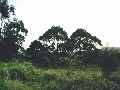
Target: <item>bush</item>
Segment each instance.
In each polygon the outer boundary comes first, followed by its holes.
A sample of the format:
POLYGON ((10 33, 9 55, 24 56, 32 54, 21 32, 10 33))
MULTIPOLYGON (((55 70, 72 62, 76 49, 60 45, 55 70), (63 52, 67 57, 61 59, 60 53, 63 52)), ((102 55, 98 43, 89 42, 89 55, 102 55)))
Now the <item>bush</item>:
POLYGON ((99 50, 90 50, 92 51, 87 51, 83 53, 83 59, 82 63, 87 64, 98 64, 99 60, 98 61, 99 53, 100 53, 99 50))
POLYGON ((112 50, 108 50, 108 48, 104 49, 106 50, 101 50, 100 56, 100 60, 99 64, 102 69, 103 73, 103 76, 107 76, 106 77, 117 69, 118 66, 120 61, 119 54, 119 52, 115 50, 110 49, 112 50))

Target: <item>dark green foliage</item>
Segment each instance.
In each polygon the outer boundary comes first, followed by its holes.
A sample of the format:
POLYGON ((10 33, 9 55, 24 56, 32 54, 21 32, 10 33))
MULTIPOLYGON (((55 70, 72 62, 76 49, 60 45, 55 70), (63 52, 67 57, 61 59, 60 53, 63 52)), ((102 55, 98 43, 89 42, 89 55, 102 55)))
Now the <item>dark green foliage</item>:
POLYGON ((25 74, 21 71, 23 70, 15 69, 17 68, 9 70, 9 79, 13 80, 18 79, 24 81, 25 81, 27 76, 25 76, 25 74))
POLYGON ((22 51, 23 53, 24 49, 22 46, 23 41, 24 43, 25 37, 26 36, 28 31, 26 30, 28 29, 25 29, 23 21, 20 21, 15 18, 13 21, 10 18, 9 20, 11 13, 14 17, 15 15, 15 9, 13 5, 10 5, 9 7, 8 0, 0 0, 0 15, 1 13, 0 17, 1 21, 0 30, 0 61, 7 61, 9 58, 9 60, 13 58, 16 58, 19 54, 19 58, 21 54, 22 51))
POLYGON ((120 84, 120 77, 114 76, 112 76, 108 78, 109 80, 118 84, 120 84))
POLYGON ((101 50, 100 57, 99 56, 100 60, 100 65, 102 69, 103 73, 104 76, 107 77, 108 77, 108 75, 115 71, 120 63, 120 57, 119 59, 120 53, 116 50, 114 50, 110 49, 110 50, 107 48, 103 50, 101 50))
POLYGON ((43 36, 40 36, 39 39, 40 40, 49 46, 49 50, 52 52, 56 50, 59 51, 57 50, 61 51, 62 49, 63 48, 59 46, 62 46, 60 45, 66 42, 68 38, 67 33, 63 30, 64 29, 59 26, 52 26, 51 29, 50 29, 43 34, 43 36))
POLYGON ((5 22, 4 26, 0 31, 2 32, 0 34, 2 38, 8 37, 9 36, 13 36, 15 41, 16 41, 19 46, 23 44, 22 43, 25 39, 26 34, 27 36, 28 31, 24 26, 24 25, 23 21, 16 20, 16 21, 5 22))
POLYGON ((32 42, 31 43, 29 47, 26 52, 27 55, 33 55, 33 54, 38 52, 41 51, 46 51, 47 47, 47 45, 42 44, 40 41, 36 40, 35 40, 32 42))
POLYGON ((92 50, 87 52, 83 52, 83 62, 81 63, 88 64, 99 64, 99 56, 100 50, 99 49, 97 50, 92 50))
POLYGON ((50 57, 52 57, 52 54, 51 53, 47 51, 47 45, 43 44, 39 41, 38 40, 34 40, 26 51, 26 55, 28 58, 28 59, 32 61, 32 63, 40 67, 50 67, 50 57))
POLYGON ((9 16, 9 12, 8 9, 9 11, 8 1, 6 0, 0 0, 0 12, 3 17, 8 18, 9 16))
POLYGON ((4 19, 11 17, 10 16, 10 12, 14 13, 12 14, 15 15, 15 9, 13 5, 9 6, 8 4, 8 0, 0 0, 0 8, 1 18, 0 16, 1 20, 4 19))
POLYGON ((34 54, 31 59, 34 64, 40 67, 49 67, 49 69, 51 65, 50 64, 50 57, 48 53, 49 52, 44 52, 40 51, 40 52, 34 54))
POLYGON ((29 58, 30 56, 31 61, 38 66, 47 67, 58 67, 59 63, 60 63, 59 58, 65 56, 66 54, 65 55, 66 51, 66 46, 65 42, 66 42, 68 38, 67 33, 63 30, 64 29, 58 26, 54 27, 56 26, 52 26, 51 29, 50 29, 43 34, 43 36, 41 36, 40 35, 39 40, 37 40, 33 41, 29 47, 26 51, 26 54, 29 58))
POLYGON ((72 64, 78 65, 82 62, 83 63, 90 64, 94 64, 98 63, 97 59, 99 54, 99 50, 97 49, 96 44, 101 45, 102 45, 100 40, 95 36, 93 36, 85 30, 83 29, 78 29, 74 32, 73 33, 70 38, 68 38, 67 33, 59 26, 52 26, 51 29, 50 29, 43 34, 43 35, 39 37, 39 40, 34 40, 26 51, 26 55, 31 59, 33 63, 38 65, 39 66, 59 67, 64 66, 68 66, 72 64), (73 57, 75 58, 70 58, 73 57))
POLYGON ((4 61, 9 59, 9 60, 16 56, 17 55, 19 54, 17 53, 21 53, 23 49, 22 45, 23 41, 24 43, 25 37, 26 36, 28 31, 26 31, 28 30, 24 28, 24 25, 23 21, 12 21, 14 22, 10 21, 12 22, 6 22, 2 28, 0 30, 0 60, 4 61))
POLYGON ((52 80, 56 80, 58 78, 56 74, 46 73, 42 76, 42 80, 44 81, 48 81, 45 83, 52 81, 52 80))
MULTIPOLYGON (((96 51, 97 50, 96 45, 100 45, 101 47, 102 43, 101 45, 101 40, 100 40, 95 36, 93 36, 85 30, 83 29, 78 29, 74 32, 73 33, 70 38, 70 41, 72 48, 71 50, 74 50, 71 52, 77 52, 78 56, 79 54, 81 58, 80 58, 83 62, 87 62, 83 60, 86 58, 84 57, 89 56, 88 54, 92 52, 94 51, 92 50, 96 51)), ((93 59, 92 57, 91 59, 93 59)), ((97 55, 97 52, 96 53, 97 55)))
POLYGON ((85 51, 93 50, 98 49, 94 46, 97 45, 95 44, 102 45, 101 43, 101 39, 100 41, 96 36, 93 36, 85 30, 83 29, 78 29, 74 32, 73 33, 70 38, 72 42, 74 45, 73 49, 74 47, 74 51, 80 52, 85 51))
POLYGON ((61 67, 69 67, 70 66, 70 62, 69 62, 68 58, 61 57, 59 60, 59 62, 58 66, 61 67))
POLYGON ((11 36, 7 37, 1 40, 0 43, 0 60, 7 61, 5 60, 12 59, 18 52, 18 48, 15 44, 15 42, 12 36, 10 37, 11 36))

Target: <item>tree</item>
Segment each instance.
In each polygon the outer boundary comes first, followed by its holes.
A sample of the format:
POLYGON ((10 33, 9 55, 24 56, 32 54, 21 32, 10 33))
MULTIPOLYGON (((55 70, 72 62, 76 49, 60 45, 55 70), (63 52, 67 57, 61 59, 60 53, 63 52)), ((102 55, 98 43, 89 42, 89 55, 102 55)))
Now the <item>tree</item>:
POLYGON ((0 29, 0 47, 1 45, 0 50, 0 56, 2 56, 0 59, 2 60, 6 59, 10 59, 14 57, 15 55, 16 54, 17 54, 23 50, 22 44, 25 40, 25 36, 27 35, 28 31, 29 30, 25 29, 23 21, 20 21, 19 20, 15 21, 5 22, 4 26, 0 29), (6 54, 7 53, 9 54, 6 54))
POLYGON ((60 61, 59 60, 60 56, 61 58, 61 54, 63 57, 63 52, 67 52, 66 51, 65 45, 66 46, 65 44, 68 38, 67 33, 63 30, 64 29, 59 26, 52 26, 51 29, 50 29, 43 34, 43 35, 39 37, 39 40, 48 46, 48 52, 52 54, 52 55, 48 57, 51 58, 50 61, 53 66, 51 67, 57 67, 60 61))
POLYGON ((70 43, 72 43, 72 50, 71 48, 72 52, 75 52, 80 55, 81 59, 79 60, 82 60, 84 58, 85 54, 86 54, 94 50, 97 50, 96 44, 97 46, 97 44, 101 46, 102 44, 101 45, 101 40, 100 40, 95 36, 93 36, 85 30, 83 29, 78 29, 74 32, 73 33, 70 38, 70 43))
POLYGON ((43 45, 40 41, 36 40, 35 40, 32 42, 31 43, 29 47, 26 51, 26 55, 27 55, 31 57, 33 57, 31 56, 38 52, 42 51, 46 51, 46 47, 47 49, 46 45, 43 45))
POLYGON ((60 47, 60 43, 61 44, 66 42, 68 38, 67 33, 63 30, 64 29, 59 26, 52 26, 51 29, 50 29, 43 34, 43 36, 40 36, 39 39, 40 40, 42 41, 49 46, 49 50, 52 52, 55 51, 59 52, 58 51, 60 47))
POLYGON ((32 41, 29 47, 26 51, 26 56, 29 57, 27 58, 31 60, 34 65, 41 67, 49 67, 50 69, 51 65, 51 62, 52 58, 51 60, 52 54, 52 53, 48 51, 47 47, 48 49, 47 45, 46 45, 42 43, 38 40, 34 40, 33 43, 32 41))
POLYGON ((1 54, 0 59, 4 60, 12 58, 20 52, 24 50, 22 46, 22 44, 24 41, 28 31, 26 31, 28 30, 24 28, 24 24, 23 21, 20 21, 15 18, 12 22, 10 18, 11 14, 14 16, 16 15, 15 12, 15 7, 13 5, 9 5, 8 2, 8 0, 0 0, 0 17, 1 21, 0 24, 1 22, 0 31, 0 56, 1 54))
POLYGON ((15 15, 15 9, 13 5, 8 6, 10 5, 8 5, 8 0, 0 0, 0 6, 1 20, 11 17, 10 16, 10 12, 14 13, 12 14, 15 15))

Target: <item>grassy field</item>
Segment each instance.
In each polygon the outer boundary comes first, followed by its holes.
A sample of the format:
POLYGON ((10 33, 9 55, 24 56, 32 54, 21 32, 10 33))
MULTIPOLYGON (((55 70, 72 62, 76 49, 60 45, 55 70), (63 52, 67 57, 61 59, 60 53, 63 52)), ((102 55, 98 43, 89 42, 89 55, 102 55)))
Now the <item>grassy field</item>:
POLYGON ((74 67, 55 69, 47 69, 35 68, 31 63, 27 62, 20 63, 16 62, 12 63, 12 62, 8 63, 0 63, 0 90, 120 90, 120 67, 107 78, 109 79, 105 79, 102 75, 101 69, 97 66, 93 65, 81 65, 78 67, 74 67))

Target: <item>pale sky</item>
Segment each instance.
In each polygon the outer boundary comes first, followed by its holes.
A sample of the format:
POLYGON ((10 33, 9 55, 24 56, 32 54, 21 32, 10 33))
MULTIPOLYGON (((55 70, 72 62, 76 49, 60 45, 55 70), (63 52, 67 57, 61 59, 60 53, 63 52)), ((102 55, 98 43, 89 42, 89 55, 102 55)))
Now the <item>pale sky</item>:
POLYGON ((44 32, 51 28, 52 25, 58 26, 58 25, 62 27, 68 34, 69 37, 73 32, 79 28, 82 28, 86 30, 93 35, 98 37, 102 42, 103 45, 106 46, 109 44, 109 46, 114 47, 120 47, 120 0, 8 0, 11 2, 9 3, 15 5, 17 17, 19 20, 23 20, 24 23, 26 28, 28 29, 28 34, 25 41, 24 46, 26 49, 30 44, 30 43, 36 39, 40 38, 38 37, 44 34, 44 32))

